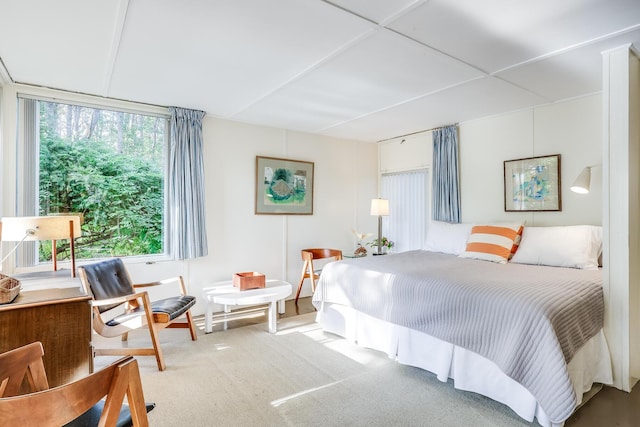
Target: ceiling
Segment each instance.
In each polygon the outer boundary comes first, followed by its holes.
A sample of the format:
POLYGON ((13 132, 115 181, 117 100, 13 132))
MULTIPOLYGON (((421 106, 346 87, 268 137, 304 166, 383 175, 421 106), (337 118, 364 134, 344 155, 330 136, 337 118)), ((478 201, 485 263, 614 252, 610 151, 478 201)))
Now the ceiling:
POLYGON ((601 91, 602 51, 630 43, 640 46, 640 0, 277 0, 57 0, 0 0, 0 56, 12 81, 145 103, 199 109, 220 118, 363 141, 377 141, 450 124, 552 102, 601 91))

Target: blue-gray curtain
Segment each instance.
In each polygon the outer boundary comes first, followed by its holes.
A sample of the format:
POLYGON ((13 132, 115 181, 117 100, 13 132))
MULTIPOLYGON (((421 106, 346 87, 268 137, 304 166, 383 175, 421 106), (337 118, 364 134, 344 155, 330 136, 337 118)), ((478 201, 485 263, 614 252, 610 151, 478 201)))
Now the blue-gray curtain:
POLYGON ((439 221, 444 221, 454 223, 460 223, 460 198, 459 189, 458 156, 457 126, 448 126, 433 131, 433 190, 432 219, 439 221))
POLYGON ((208 255, 205 206, 203 151, 202 122, 206 112, 173 107, 168 108, 171 114, 168 189, 168 222, 169 231, 168 238, 169 252, 175 259, 191 259, 208 255))

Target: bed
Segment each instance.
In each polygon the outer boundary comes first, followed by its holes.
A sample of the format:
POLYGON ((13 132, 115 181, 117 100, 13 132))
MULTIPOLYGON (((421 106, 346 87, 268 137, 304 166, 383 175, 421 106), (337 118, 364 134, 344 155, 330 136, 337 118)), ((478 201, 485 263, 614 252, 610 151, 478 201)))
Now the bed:
MULTIPOLYGON (((456 388, 476 392, 505 404, 529 423, 535 420, 542 426, 561 426, 581 403, 582 395, 596 383, 612 384, 611 364, 603 331, 604 307, 601 272, 598 268, 539 265, 543 260, 546 264, 565 263, 568 254, 556 255, 547 245, 543 254, 535 253, 535 241, 541 232, 548 244, 550 234, 561 240, 554 250, 576 251, 575 242, 552 228, 524 229, 518 250, 524 251, 518 262, 493 262, 466 255, 463 247, 442 252, 422 250, 336 262, 325 266, 312 301, 318 311, 317 320, 324 330, 340 335, 362 346, 382 351, 399 362, 431 371, 442 381, 452 378, 456 388)), ((470 230, 467 235, 462 234, 467 245, 474 233, 470 230)), ((587 250, 594 254, 593 242, 589 240, 587 250)))

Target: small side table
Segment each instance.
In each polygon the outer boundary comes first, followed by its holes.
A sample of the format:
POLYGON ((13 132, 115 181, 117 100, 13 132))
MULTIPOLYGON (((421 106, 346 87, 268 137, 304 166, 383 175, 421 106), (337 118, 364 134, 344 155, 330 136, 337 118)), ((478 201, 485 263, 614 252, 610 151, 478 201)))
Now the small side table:
POLYGON ((270 333, 275 333, 277 329, 276 303, 278 305, 278 312, 282 314, 285 312, 284 299, 292 293, 292 287, 290 283, 279 280, 267 280, 264 288, 253 289, 241 291, 236 287, 234 287, 232 281, 228 281, 218 282, 209 287, 203 289, 203 296, 206 302, 205 325, 205 333, 212 333, 213 307, 214 304, 220 304, 224 305, 224 313, 231 313, 230 306, 251 306, 269 303, 268 314, 268 327, 270 333))

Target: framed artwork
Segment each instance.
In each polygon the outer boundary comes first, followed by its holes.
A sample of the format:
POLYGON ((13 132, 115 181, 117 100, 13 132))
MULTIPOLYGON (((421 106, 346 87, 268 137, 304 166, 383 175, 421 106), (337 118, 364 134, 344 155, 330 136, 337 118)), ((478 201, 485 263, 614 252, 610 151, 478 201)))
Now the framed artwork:
POLYGON ((504 191, 505 211, 561 211, 561 166, 560 154, 534 157, 504 161, 504 191))
POLYGON ((314 162, 268 157, 256 156, 255 209, 255 214, 277 214, 300 215, 313 215, 314 162))

